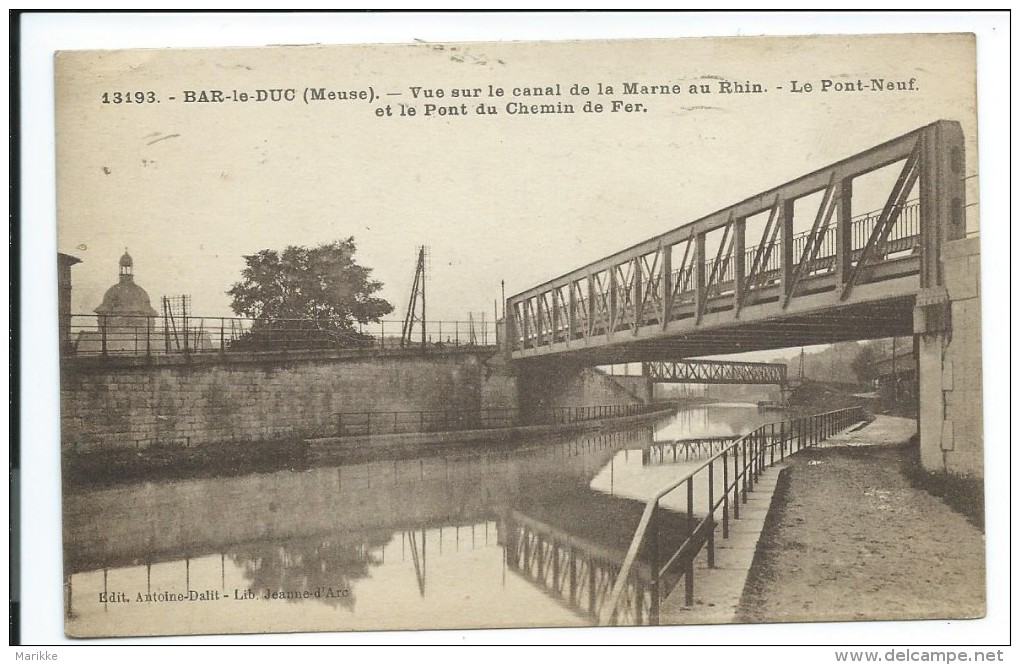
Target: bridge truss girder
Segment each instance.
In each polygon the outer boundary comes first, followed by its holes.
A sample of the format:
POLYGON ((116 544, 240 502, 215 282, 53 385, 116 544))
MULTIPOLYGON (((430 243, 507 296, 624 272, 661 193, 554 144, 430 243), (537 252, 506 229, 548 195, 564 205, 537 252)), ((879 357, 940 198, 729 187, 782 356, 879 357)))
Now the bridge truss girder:
POLYGON ((690 360, 667 362, 643 362, 642 374, 655 383, 740 384, 772 384, 785 385, 787 381, 787 365, 780 363, 763 363, 701 360, 694 359, 690 360))
POLYGON ((595 358, 605 363, 668 359, 642 348, 648 340, 677 340, 677 347, 702 348, 701 355, 725 352, 709 345, 687 343, 704 331, 725 330, 730 341, 734 329, 750 330, 763 322, 770 335, 764 339, 749 335, 748 345, 724 343, 736 351, 822 343, 912 333, 910 318, 916 295, 942 286, 940 255, 942 241, 964 237, 963 135, 958 123, 941 120, 748 199, 507 299, 507 336, 512 359, 521 360, 555 353, 595 358), (884 167, 899 168, 881 211, 852 217, 853 180, 884 167), (809 232, 793 235, 794 203, 817 193, 822 193, 809 232), (767 222, 758 243, 747 242, 747 218, 767 214, 767 222), (706 235, 715 232, 722 236, 714 257, 706 255, 706 235), (875 325, 865 325, 859 314, 875 318, 875 325), (909 199, 916 188, 918 200, 909 199))

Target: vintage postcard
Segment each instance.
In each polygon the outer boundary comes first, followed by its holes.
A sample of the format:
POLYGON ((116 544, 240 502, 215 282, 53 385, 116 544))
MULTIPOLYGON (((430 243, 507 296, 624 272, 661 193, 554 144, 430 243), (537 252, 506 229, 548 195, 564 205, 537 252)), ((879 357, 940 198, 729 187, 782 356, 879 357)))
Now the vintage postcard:
POLYGON ((55 56, 64 627, 75 638, 239 633, 970 619, 986 613, 975 42, 971 33, 541 42, 459 43, 59 52, 55 56))

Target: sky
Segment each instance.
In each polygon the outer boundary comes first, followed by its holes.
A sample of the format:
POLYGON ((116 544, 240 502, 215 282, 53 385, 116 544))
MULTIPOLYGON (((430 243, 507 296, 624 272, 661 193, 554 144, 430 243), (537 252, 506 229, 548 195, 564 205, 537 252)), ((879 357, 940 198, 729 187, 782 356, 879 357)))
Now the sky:
MULTIPOLYGON (((134 259, 136 282, 146 288, 157 309, 160 296, 190 294, 193 315, 230 316, 228 289, 240 276, 245 254, 292 245, 314 245, 353 235, 360 260, 384 286, 381 295, 395 305, 391 320, 404 317, 419 244, 428 246, 428 318, 459 321, 500 310, 501 284, 512 294, 935 120, 952 119, 964 124, 969 163, 975 164, 973 41, 962 35, 939 38, 892 37, 710 40, 523 44, 438 44, 214 50, 67 53, 57 57, 57 249, 83 259, 73 270, 73 311, 90 314, 116 279, 118 258, 127 248, 134 259), (794 83, 867 79, 914 80, 915 91, 794 94, 794 83), (181 103, 186 90, 249 91, 293 88, 300 99, 278 103, 181 103), (451 91, 478 88, 497 115, 425 116, 426 105, 459 106, 451 91), (371 90, 379 101, 321 101, 305 104, 300 98, 306 88, 371 90), (505 101, 573 103, 575 114, 509 115, 505 101), (680 85, 680 95, 619 95, 623 82, 680 85), (159 104, 103 104, 102 95, 118 91, 153 91, 159 104), (583 113, 584 101, 609 105, 612 100, 643 102, 646 112, 583 113), (762 84, 767 94, 720 94, 722 80, 762 84), (560 85, 560 97, 513 97, 514 88, 544 88, 560 85), (570 95, 574 83, 596 90, 599 84, 615 86, 617 95, 570 95), (419 108, 415 118, 376 115, 399 102, 419 108), (447 98, 415 99, 413 88, 443 88, 447 98), (707 84, 713 93, 691 95, 690 84, 707 84), (487 97, 489 85, 504 88, 505 98, 487 97), (934 64, 928 55, 935 47, 945 56, 934 64)), ((880 208, 885 199, 880 187, 855 186, 855 213, 880 208)), ((797 231, 808 229, 814 213, 799 214, 797 231)))

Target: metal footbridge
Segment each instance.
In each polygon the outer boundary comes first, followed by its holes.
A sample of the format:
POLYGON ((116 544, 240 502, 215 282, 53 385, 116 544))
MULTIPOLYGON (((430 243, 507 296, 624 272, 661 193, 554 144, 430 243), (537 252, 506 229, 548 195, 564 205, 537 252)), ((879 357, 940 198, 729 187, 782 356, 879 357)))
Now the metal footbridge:
POLYGON ((644 362, 913 334, 913 307, 944 301, 940 256, 942 242, 965 236, 964 137, 957 122, 938 121, 734 204, 507 298, 507 338, 511 358, 520 361, 558 357, 590 364, 644 362), (886 203, 879 210, 855 214, 854 193, 855 180, 879 188, 886 203), (876 178, 863 179, 881 169, 891 176, 876 185, 876 178), (794 233, 795 209, 803 228, 810 219, 810 229, 794 233), (750 219, 762 232, 748 234, 750 219))

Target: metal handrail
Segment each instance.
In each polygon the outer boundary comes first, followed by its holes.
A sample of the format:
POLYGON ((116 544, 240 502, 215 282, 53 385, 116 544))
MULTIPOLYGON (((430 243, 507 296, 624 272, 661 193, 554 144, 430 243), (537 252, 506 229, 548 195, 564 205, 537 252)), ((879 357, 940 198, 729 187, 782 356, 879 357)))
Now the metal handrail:
MULTIPOLYGON (((384 320, 355 325, 355 329, 339 325, 337 320, 300 318, 259 319, 247 317, 230 317, 145 315, 83 314, 69 314, 62 323, 66 327, 68 344, 60 353, 83 356, 143 356, 162 355, 322 349, 389 349, 402 347, 424 349, 419 342, 407 345, 399 339, 402 321, 384 320)), ((498 324, 491 320, 469 318, 465 320, 430 320, 426 322, 427 348, 491 346, 497 342, 498 324)))
POLYGON ((864 408, 852 407, 787 421, 763 425, 744 435, 709 458, 682 478, 659 490, 646 504, 609 598, 598 617, 600 626, 614 621, 622 593, 661 500, 682 485, 687 484, 687 521, 693 523, 693 478, 704 469, 709 468, 709 509, 707 514, 689 530, 687 537, 662 567, 657 560, 652 562, 652 606, 649 619, 657 623, 661 575, 686 553, 691 563, 684 572, 686 604, 693 604, 693 560, 707 543, 708 548, 709 566, 714 568, 714 545, 715 513, 721 506, 723 510, 723 537, 728 538, 729 501, 730 491, 734 494, 734 518, 739 519, 739 505, 741 491, 744 502, 760 471, 765 468, 766 440, 771 439, 767 449, 771 456, 768 467, 775 463, 775 446, 779 442, 781 459, 785 456, 785 442, 797 441, 799 450, 824 440, 850 423, 864 419, 864 408), (714 464, 721 458, 723 466, 723 490, 719 499, 714 498, 713 481, 714 464), (734 472, 731 485, 728 477, 728 458, 732 451, 734 459, 734 472), (698 541, 697 536, 711 528, 703 543, 698 541), (742 451, 744 464, 738 469, 737 459, 742 451), (780 433, 778 441, 775 435, 777 423, 780 433), (796 431, 797 435, 788 439, 787 434, 796 431), (766 437, 766 430, 771 430, 771 437, 766 437), (748 446, 750 441, 752 450, 749 455, 748 446))

